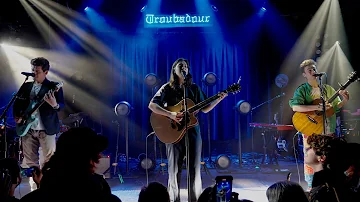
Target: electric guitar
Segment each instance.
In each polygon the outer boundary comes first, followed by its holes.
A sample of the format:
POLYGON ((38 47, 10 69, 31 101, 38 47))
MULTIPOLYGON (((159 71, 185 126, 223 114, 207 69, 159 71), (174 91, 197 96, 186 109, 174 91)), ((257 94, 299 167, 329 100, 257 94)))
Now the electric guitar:
MULTIPOLYGON (((303 134, 307 136, 310 136, 314 134, 322 134, 324 125, 323 124, 323 112, 321 111, 312 111, 308 112, 295 112, 292 118, 292 121, 295 129, 303 134)), ((344 84, 339 83, 340 87, 336 92, 336 93, 329 98, 326 102, 329 103, 333 102, 337 97, 339 95, 339 91, 342 90, 346 89, 349 85, 355 81, 359 80, 358 76, 356 72, 352 72, 348 77, 348 81, 344 84)), ((330 108, 326 110, 326 117, 331 117, 335 112, 333 108, 330 108)), ((315 105, 322 103, 322 99, 317 99, 313 101, 314 106, 315 105)))
POLYGON ((42 104, 46 103, 45 102, 44 97, 45 99, 46 94, 50 94, 57 91, 63 86, 63 82, 59 82, 61 83, 57 83, 54 89, 50 89, 40 101, 36 100, 31 101, 27 108, 22 114, 20 123, 17 123, 16 126, 16 132, 18 136, 25 136, 33 124, 37 122, 38 120, 35 116, 37 112, 36 112, 42 104))
MULTIPOLYGON (((186 132, 185 123, 185 117, 178 123, 168 117, 154 113, 151 113, 150 119, 151 125, 156 135, 162 143, 177 143, 182 139, 186 132)), ((203 101, 195 105, 195 104, 191 99, 187 98, 186 99, 187 104, 188 108, 187 117, 187 123, 188 129, 198 125, 198 121, 194 113, 205 107, 220 97, 221 91, 220 93, 214 95, 203 101)), ((172 112, 184 112, 184 104, 185 100, 182 100, 174 106, 171 106, 164 108, 172 112)), ((239 84, 236 83, 229 86, 226 90, 221 92, 227 93, 232 93, 234 94, 240 91, 241 87, 239 84)))

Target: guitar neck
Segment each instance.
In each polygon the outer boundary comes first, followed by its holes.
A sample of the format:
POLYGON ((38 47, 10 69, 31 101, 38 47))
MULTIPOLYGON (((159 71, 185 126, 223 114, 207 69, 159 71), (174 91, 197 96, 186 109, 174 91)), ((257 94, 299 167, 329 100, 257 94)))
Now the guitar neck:
MULTIPOLYGON (((32 108, 29 112, 29 114, 32 114, 45 103, 45 99, 44 101, 45 95, 41 100, 41 101, 37 103, 34 107, 35 108, 32 108)), ((53 90, 49 90, 48 93, 52 93, 55 91, 53 90)))
POLYGON ((334 101, 337 97, 338 95, 339 97, 339 92, 340 90, 344 90, 353 82, 349 80, 337 90, 335 94, 330 97, 327 102, 330 103, 334 101))
POLYGON ((330 103, 334 101, 337 97, 339 95, 339 91, 342 89, 338 89, 334 95, 330 98, 329 98, 327 102, 330 103))
POLYGON ((189 109, 188 111, 191 113, 192 113, 205 107, 210 104, 210 103, 214 101, 220 97, 219 93, 220 94, 219 92, 218 94, 216 94, 201 102, 190 108, 189 109))
POLYGON ((45 101, 43 98, 39 103, 36 104, 34 108, 32 108, 29 112, 29 114, 33 114, 39 107, 40 109, 40 105, 41 107, 43 103, 44 105, 45 101))

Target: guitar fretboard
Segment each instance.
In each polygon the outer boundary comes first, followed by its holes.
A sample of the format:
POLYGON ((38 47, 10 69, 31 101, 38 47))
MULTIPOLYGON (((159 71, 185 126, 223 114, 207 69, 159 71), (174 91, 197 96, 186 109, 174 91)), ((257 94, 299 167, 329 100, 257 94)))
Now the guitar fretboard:
POLYGON ((188 111, 191 113, 192 113, 205 107, 210 104, 210 103, 214 101, 220 97, 219 94, 216 94, 207 99, 201 102, 190 108, 189 109, 188 111))

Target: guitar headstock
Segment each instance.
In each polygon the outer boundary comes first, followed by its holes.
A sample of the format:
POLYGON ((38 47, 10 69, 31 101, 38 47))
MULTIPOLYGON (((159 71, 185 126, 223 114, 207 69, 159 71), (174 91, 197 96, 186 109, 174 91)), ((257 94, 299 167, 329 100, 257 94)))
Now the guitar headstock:
POLYGON ((356 71, 352 72, 350 75, 349 73, 348 79, 350 82, 359 81, 359 77, 356 71))
POLYGON ((240 84, 239 83, 235 83, 231 85, 224 91, 227 93, 231 93, 235 94, 239 92, 240 92, 241 88, 240 84))
POLYGON ((57 83, 53 91, 57 92, 62 86, 63 88, 64 82, 60 81, 62 82, 57 83))

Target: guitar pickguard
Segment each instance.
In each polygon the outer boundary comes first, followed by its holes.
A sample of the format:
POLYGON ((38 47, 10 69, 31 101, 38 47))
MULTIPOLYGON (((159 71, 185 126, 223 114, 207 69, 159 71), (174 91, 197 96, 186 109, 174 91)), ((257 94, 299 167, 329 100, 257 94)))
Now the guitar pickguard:
POLYGON ((318 122, 310 116, 308 115, 306 115, 308 119, 309 120, 313 123, 318 124, 318 122))

